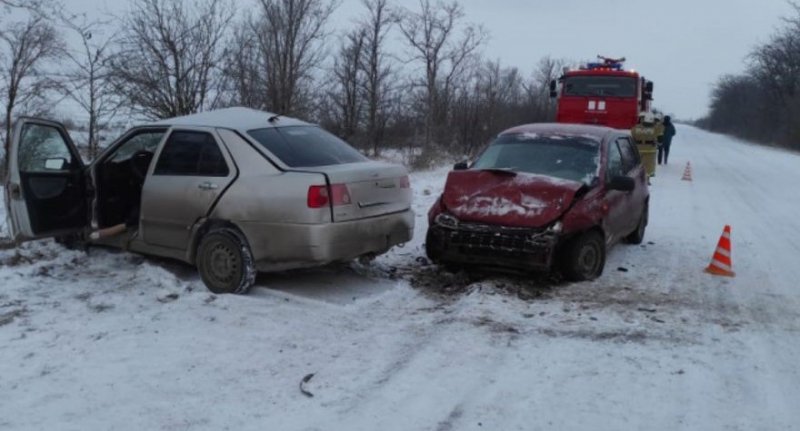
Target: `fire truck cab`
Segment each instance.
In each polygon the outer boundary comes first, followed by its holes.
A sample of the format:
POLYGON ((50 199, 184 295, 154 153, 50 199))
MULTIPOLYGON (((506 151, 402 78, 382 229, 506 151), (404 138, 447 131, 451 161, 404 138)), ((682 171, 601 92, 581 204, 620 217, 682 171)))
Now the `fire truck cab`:
POLYGON ((622 69, 625 58, 615 59, 598 56, 601 61, 596 63, 590 63, 576 70, 565 69, 564 74, 557 80, 550 82, 550 96, 558 99, 556 121, 562 123, 601 125, 619 129, 630 129, 636 125, 640 113, 649 111, 653 92, 653 83, 640 76, 636 71, 622 69))

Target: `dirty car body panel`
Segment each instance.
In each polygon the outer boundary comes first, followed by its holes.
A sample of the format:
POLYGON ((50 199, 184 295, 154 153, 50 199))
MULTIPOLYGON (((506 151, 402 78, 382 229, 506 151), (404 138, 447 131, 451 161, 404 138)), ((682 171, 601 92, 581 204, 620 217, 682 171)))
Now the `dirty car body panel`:
POLYGON ((624 145, 626 151, 636 150, 625 132, 603 127, 556 124, 538 124, 517 127, 504 132, 482 152, 468 169, 450 171, 443 192, 429 212, 429 228, 426 240, 426 249, 432 260, 442 263, 528 271, 549 270, 561 257, 561 252, 575 238, 589 231, 600 232, 607 248, 636 230, 643 216, 649 195, 643 169, 636 153, 627 152, 626 166, 620 166, 619 157, 613 157, 614 167, 609 168, 609 153, 620 154, 619 147, 624 145), (633 190, 621 191, 608 186, 615 176, 624 176, 635 184, 633 190))

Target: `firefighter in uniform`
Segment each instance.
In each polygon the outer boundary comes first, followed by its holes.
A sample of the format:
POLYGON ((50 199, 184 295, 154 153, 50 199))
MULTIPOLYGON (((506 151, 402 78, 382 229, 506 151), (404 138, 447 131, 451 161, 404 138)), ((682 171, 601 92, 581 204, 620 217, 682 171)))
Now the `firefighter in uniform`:
MULTIPOLYGON (((646 112, 640 115, 638 124, 633 127, 631 131, 632 137, 636 143, 644 165, 648 178, 655 176, 656 159, 659 131, 654 114, 650 112, 646 112)), ((663 134, 663 125, 660 126, 661 132, 663 134)))

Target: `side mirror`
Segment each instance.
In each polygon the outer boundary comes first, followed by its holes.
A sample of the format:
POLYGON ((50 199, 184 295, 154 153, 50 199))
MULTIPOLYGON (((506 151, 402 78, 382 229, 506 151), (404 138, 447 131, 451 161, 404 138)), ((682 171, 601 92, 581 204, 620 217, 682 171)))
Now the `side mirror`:
POLYGON ((652 81, 647 81, 645 84, 644 92, 645 94, 644 95, 646 100, 653 100, 653 97, 654 85, 652 81))
POLYGON ((453 170, 467 170, 469 167, 469 163, 466 161, 461 161, 463 162, 459 162, 454 165, 453 170))
POLYGON ((50 158, 45 160, 44 167, 47 170, 57 170, 59 171, 65 169, 68 161, 64 158, 50 158))
POLYGON ((557 85, 556 80, 551 80, 549 85, 550 93, 550 97, 552 98, 556 98, 557 96, 557 85))
POLYGON ((633 178, 625 176, 614 176, 609 182, 607 186, 608 190, 616 190, 626 192, 633 191, 635 188, 635 181, 633 178))

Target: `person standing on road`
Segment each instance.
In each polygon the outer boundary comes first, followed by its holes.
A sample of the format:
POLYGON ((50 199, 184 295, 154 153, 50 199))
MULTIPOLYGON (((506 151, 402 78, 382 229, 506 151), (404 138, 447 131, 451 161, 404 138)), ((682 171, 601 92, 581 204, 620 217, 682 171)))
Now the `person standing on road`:
POLYGON ((666 165, 668 161, 669 154, 672 138, 676 135, 676 130, 673 123, 671 121, 671 116, 665 116, 663 125, 664 129, 660 144, 658 147, 658 164, 661 165, 663 159, 663 164, 666 165))

